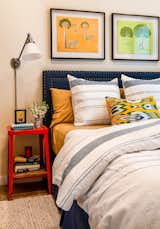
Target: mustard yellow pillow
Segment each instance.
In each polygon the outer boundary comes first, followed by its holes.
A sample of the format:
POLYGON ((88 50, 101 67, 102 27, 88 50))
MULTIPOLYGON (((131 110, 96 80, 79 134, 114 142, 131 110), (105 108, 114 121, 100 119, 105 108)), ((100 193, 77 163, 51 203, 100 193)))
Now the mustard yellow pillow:
POLYGON ((73 111, 72 106, 71 98, 71 94, 70 90, 66 90, 54 88, 51 88, 50 91, 51 91, 51 95, 53 108, 54 114, 53 112, 52 121, 50 127, 52 127, 56 125, 56 124, 63 123, 73 123, 74 121, 73 111))
POLYGON ((160 118, 160 113, 157 108, 156 102, 153 96, 149 96, 149 97, 143 99, 137 100, 132 100, 130 101, 125 99, 109 98, 111 97, 106 98, 107 106, 110 116, 111 120, 111 124, 120 124, 133 122, 143 120, 149 119, 160 118))

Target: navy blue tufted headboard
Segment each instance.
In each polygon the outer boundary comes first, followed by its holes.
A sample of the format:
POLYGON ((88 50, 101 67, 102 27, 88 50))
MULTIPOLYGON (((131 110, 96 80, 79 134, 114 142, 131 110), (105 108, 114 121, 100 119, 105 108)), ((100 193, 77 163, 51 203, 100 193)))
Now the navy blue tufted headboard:
POLYGON ((43 71, 43 100, 49 105, 49 109, 44 120, 44 124, 48 126, 49 126, 52 118, 52 114, 53 112, 52 108, 52 104, 50 92, 50 88, 55 87, 55 88, 64 89, 69 89, 69 86, 67 78, 67 74, 71 74, 77 77, 84 78, 84 79, 102 81, 107 81, 112 80, 112 79, 117 77, 119 80, 119 84, 120 88, 122 86, 121 81, 121 75, 122 73, 134 78, 143 79, 153 79, 158 78, 160 77, 160 73, 158 72, 114 72, 86 71, 43 71))

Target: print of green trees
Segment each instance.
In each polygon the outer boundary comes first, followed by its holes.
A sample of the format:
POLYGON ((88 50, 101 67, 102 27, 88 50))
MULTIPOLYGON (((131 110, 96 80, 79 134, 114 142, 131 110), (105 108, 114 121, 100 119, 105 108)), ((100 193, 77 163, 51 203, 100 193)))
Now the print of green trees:
POLYGON ((151 23, 145 23, 133 21, 129 21, 119 20, 117 22, 118 37, 117 38, 117 50, 119 54, 148 54, 152 55, 153 53, 153 24, 151 23))

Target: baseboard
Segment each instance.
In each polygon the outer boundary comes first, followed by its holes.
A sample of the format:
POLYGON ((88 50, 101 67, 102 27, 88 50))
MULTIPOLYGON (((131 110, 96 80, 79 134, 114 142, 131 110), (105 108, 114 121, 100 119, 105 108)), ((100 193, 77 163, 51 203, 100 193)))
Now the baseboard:
POLYGON ((7 185, 8 181, 7 176, 0 176, 0 186, 5 185, 7 185))

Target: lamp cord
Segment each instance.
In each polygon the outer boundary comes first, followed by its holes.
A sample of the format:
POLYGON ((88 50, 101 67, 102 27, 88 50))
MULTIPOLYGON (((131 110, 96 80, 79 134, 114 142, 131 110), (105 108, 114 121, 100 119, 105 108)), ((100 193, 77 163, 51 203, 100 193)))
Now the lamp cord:
POLYGON ((17 110, 17 75, 16 68, 14 68, 14 76, 15 80, 14 78, 15 83, 14 87, 15 91, 15 110, 17 110))

